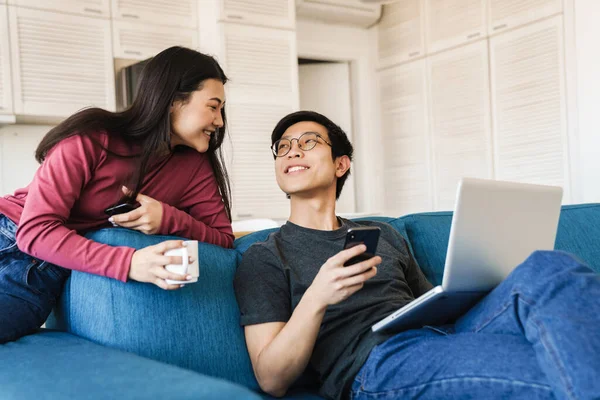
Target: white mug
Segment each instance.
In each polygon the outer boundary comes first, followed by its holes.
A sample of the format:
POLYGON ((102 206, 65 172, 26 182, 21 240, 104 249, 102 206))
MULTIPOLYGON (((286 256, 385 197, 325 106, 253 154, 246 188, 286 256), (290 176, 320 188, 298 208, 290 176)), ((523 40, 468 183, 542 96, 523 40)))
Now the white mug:
POLYGON ((182 258, 182 264, 169 264, 165 266, 166 270, 175 273, 183 275, 189 274, 192 275, 192 279, 180 281, 166 279, 167 284, 183 284, 196 282, 199 274, 198 265, 198 241, 185 241, 186 247, 168 250, 164 255, 169 256, 178 256, 182 258), (192 263, 189 263, 189 258, 191 256, 196 260, 192 263))

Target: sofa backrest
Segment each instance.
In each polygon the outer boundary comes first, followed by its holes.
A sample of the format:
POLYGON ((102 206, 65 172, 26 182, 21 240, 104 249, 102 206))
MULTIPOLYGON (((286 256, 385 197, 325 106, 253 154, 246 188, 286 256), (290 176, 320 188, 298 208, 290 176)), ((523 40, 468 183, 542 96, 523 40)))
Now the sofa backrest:
MULTIPOLYGON (((165 291, 153 285, 131 281, 126 283, 103 277, 74 271, 65 288, 60 303, 47 323, 47 327, 67 331, 100 344, 120 349, 153 359, 231 381, 256 390, 258 385, 254 376, 246 347, 242 329, 239 324, 239 311, 235 297, 232 282, 240 256, 239 252, 199 242, 200 276, 198 282, 174 291, 165 291)), ((87 238, 113 246, 126 245, 137 249, 175 238, 164 236, 148 236, 135 231, 118 228, 109 228, 89 234, 87 238)))

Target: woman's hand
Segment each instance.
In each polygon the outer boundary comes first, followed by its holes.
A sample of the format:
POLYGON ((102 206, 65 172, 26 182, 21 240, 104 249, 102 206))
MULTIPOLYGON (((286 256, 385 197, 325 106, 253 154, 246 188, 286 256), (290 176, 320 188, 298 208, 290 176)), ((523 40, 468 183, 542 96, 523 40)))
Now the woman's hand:
MULTIPOLYGON (((138 194, 136 200, 141 206, 127 213, 112 216, 108 220, 113 223, 113 225, 140 231, 150 235, 158 233, 162 222, 163 212, 162 204, 158 201, 148 196, 142 194, 138 194)), ((127 194, 128 190, 127 188, 123 187, 124 194, 127 194)))
MULTIPOLYGON (((181 284, 167 284, 166 279, 181 281, 191 280, 191 275, 182 275, 170 272, 165 269, 165 265, 172 264, 182 264, 182 258, 179 256, 166 256, 163 254, 169 250, 185 247, 184 242, 179 240, 163 241, 157 245, 146 247, 136 251, 133 255, 128 276, 130 279, 141 282, 152 283, 161 288, 167 290, 172 290, 180 288, 181 284)), ((195 260, 190 256, 190 263, 195 260)))

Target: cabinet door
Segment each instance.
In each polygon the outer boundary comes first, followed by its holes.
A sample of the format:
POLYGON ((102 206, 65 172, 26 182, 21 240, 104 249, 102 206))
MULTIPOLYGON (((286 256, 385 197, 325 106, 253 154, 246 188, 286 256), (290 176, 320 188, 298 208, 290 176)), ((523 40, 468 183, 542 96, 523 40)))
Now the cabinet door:
POLYGON ((427 52, 431 53, 484 38, 487 34, 486 19, 486 0, 426 0, 427 52))
POLYGON ((68 15, 9 6, 9 18, 15 110, 16 114, 53 117, 65 117, 84 107, 95 106, 111 110, 115 109, 113 63, 110 38, 110 20, 68 15))
POLYGON ((497 179, 565 186, 564 200, 569 202, 569 192, 566 111, 562 17, 558 16, 520 29, 496 36, 490 39, 495 172, 497 179))
POLYGON ((562 12, 562 0, 489 0, 488 10, 489 16, 488 18, 489 22, 488 26, 490 35, 501 32, 505 30, 513 28, 562 12))
POLYGON ((277 122, 285 115, 297 109, 299 104, 296 41, 295 32, 291 31, 230 24, 223 24, 224 41, 223 66, 230 80, 226 87, 227 94, 229 131, 231 135, 233 152, 230 169, 232 177, 232 189, 234 201, 234 218, 286 218, 289 212, 289 202, 276 183, 272 154, 270 150, 270 135, 277 122))
POLYGON ((461 177, 492 178, 492 162, 488 46, 487 41, 481 41, 438 54, 428 59, 428 67, 431 103, 431 133, 433 144, 433 155, 435 194, 435 208, 441 210, 453 209, 455 203, 457 186, 461 177))
POLYGON ((415 58, 425 56, 425 48, 424 31, 425 27, 424 8, 423 0, 405 0, 403 1, 385 5, 382 10, 382 16, 378 25, 378 49, 379 67, 382 68, 394 65, 415 58))
POLYGON ((196 30, 161 26, 145 23, 136 23, 124 21, 113 21, 113 34, 114 56, 117 58, 136 59, 141 60, 152 57, 167 48, 176 45, 197 49, 197 43, 198 35, 196 30))
POLYGON ((159 25, 166 25, 192 29, 197 29, 197 0, 112 0, 112 15, 114 19, 129 21, 147 22, 159 25))
POLYGON ((385 190, 384 211, 385 215, 403 215, 409 213, 432 210, 432 202, 430 172, 430 145, 428 129, 426 77, 425 60, 419 60, 379 72, 379 89, 381 104, 382 135, 384 154, 384 184, 385 190))
POLYGON ((10 52, 8 34, 8 22, 7 7, 4 5, 0 5, 0 114, 11 114, 13 110, 12 104, 12 100, 10 59, 9 52, 10 52))
POLYGON ((251 23, 269 27, 290 28, 294 28, 295 24, 295 11, 294 0, 220 0, 221 8, 221 20, 225 21, 243 23, 251 23))
POLYGON ((110 0, 46 0, 42 1, 36 0, 8 0, 9 4, 37 9, 84 15, 87 16, 93 16, 106 18, 110 18, 110 0))

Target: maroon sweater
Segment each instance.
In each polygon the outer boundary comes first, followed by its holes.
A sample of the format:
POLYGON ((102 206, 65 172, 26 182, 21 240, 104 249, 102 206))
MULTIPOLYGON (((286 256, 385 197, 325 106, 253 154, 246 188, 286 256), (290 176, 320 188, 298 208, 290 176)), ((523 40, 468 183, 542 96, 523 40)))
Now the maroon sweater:
MULTIPOLYGON (((61 141, 50 151, 27 188, 17 190, 14 195, 0 198, 0 212, 18 225, 16 238, 19 249, 25 253, 62 267, 110 277, 123 281, 127 280, 132 256, 135 250, 129 247, 114 247, 89 240, 80 235, 88 231, 111 226, 104 211, 108 207, 118 202, 122 195, 121 187, 126 184, 134 168, 133 160, 111 156, 94 141, 119 154, 136 154, 140 150, 126 144, 123 140, 104 133, 96 133, 91 137, 77 135, 61 141)), ((178 147, 172 154, 154 162, 145 179, 141 192, 161 202, 163 207, 163 215, 159 234, 174 235, 232 248, 234 237, 208 157, 187 147, 178 147)))

